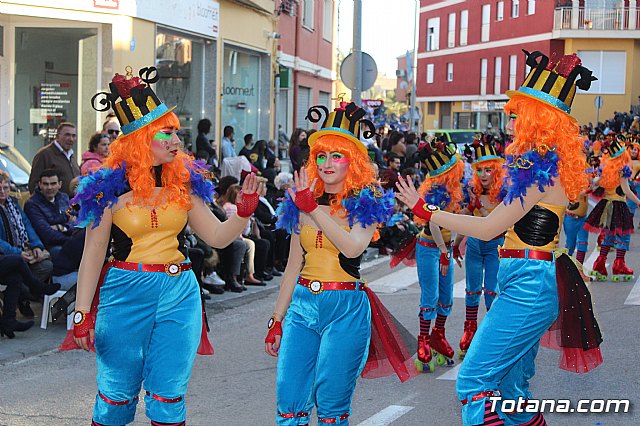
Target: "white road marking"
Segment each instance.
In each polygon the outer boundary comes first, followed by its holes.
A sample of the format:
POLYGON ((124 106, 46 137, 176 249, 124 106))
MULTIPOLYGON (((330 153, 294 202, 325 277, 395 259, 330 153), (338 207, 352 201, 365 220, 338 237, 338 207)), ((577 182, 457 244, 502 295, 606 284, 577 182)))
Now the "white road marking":
POLYGON ((456 358, 456 363, 457 363, 454 367, 448 368, 450 367, 440 367, 436 366, 436 369, 441 368, 447 368, 448 371, 436 378, 439 380, 448 380, 455 381, 457 378, 459 370, 461 366, 461 361, 457 359, 456 358))
POLYGON ((466 294, 466 279, 463 279, 459 281, 454 283, 453 296, 455 298, 465 298, 466 294))
POLYGON ((406 267, 368 283, 368 285, 375 293, 394 293, 404 289, 418 282, 417 268, 411 267, 406 267))
POLYGON ((358 426, 384 426, 388 425, 413 409, 415 407, 409 406, 390 405, 373 416, 369 418, 357 425, 358 426))
POLYGON ((636 281, 636 282, 624 303, 626 305, 640 305, 640 276, 636 281))

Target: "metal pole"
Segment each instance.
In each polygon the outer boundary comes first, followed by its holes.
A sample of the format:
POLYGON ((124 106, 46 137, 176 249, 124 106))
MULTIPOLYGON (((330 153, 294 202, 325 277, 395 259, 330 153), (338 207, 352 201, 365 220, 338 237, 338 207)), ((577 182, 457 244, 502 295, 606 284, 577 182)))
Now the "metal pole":
POLYGON ((355 61, 355 65, 354 70, 355 74, 354 78, 355 84, 352 93, 352 101, 358 105, 361 103, 362 81, 362 62, 361 39, 362 15, 362 0, 354 0, 353 43, 353 53, 355 61))
POLYGON ((416 98, 415 93, 416 89, 415 78, 415 74, 416 70, 414 64, 417 60, 416 55, 416 50, 417 12, 418 2, 415 0, 415 8, 416 10, 414 18, 413 50, 411 58, 411 63, 407 65, 410 67, 411 75, 411 84, 410 111, 410 132, 414 131, 415 118, 414 120, 416 98))

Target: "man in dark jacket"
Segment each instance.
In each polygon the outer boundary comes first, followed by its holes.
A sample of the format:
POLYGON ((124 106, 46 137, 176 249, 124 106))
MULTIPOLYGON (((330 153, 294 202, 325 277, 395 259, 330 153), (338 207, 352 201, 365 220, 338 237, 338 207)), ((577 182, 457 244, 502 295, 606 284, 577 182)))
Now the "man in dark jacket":
POLYGON ((62 182, 59 177, 60 172, 53 169, 46 169, 41 174, 38 182, 38 186, 33 194, 26 202, 24 206, 24 210, 36 232, 47 249, 52 255, 61 249, 64 244, 71 239, 73 228, 70 222, 70 217, 67 213, 70 207, 68 195, 60 191, 62 186, 62 182))
POLYGON ((62 182, 62 191, 71 197, 73 195, 70 185, 73 178, 81 174, 73 149, 76 139, 76 129, 74 124, 67 122, 63 122, 58 126, 56 139, 48 145, 40 149, 36 154, 32 162, 32 168, 28 185, 30 193, 34 193, 41 174, 45 169, 56 169, 59 173, 59 178, 62 182))

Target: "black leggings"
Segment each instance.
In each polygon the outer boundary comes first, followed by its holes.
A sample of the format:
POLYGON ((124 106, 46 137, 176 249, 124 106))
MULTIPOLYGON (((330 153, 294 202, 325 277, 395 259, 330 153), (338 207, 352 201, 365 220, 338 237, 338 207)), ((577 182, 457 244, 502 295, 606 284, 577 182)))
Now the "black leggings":
POLYGON ((1 283, 8 286, 4 293, 4 305, 2 321, 15 319, 17 303, 21 292, 22 283, 26 284, 32 291, 41 292, 43 288, 43 284, 34 276, 25 260, 19 255, 0 255, 0 269, 1 283))

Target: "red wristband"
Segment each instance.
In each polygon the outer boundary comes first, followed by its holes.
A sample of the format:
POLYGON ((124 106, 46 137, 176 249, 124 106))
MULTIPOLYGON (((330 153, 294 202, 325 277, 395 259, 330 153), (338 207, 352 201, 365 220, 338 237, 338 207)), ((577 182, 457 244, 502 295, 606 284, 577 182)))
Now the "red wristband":
POLYGON ((240 191, 237 204, 236 202, 238 216, 243 218, 247 218, 251 216, 257 207, 259 200, 259 196, 257 192, 249 194, 240 191))
POLYGON ((90 312, 76 311, 73 315, 73 324, 74 322, 73 334, 75 338, 81 338, 85 337, 89 335, 89 330, 95 329, 95 320, 93 316, 90 312))
POLYGON ((282 336, 282 330, 281 321, 277 321, 273 315, 269 320, 268 325, 268 333, 265 339, 265 343, 275 343, 275 336, 282 336))
POLYGON ((436 205, 426 204, 424 200, 419 199, 417 203, 413 206, 412 211, 415 215, 424 220, 429 222, 433 213, 440 210, 436 205))
POLYGON ((298 208, 306 213, 310 213, 315 210, 318 206, 313 193, 311 192, 310 188, 305 188, 305 189, 296 193, 295 203, 298 208))
POLYGON ((440 254, 439 263, 443 266, 449 265, 450 263, 451 254, 447 251, 448 252, 442 253, 440 254))

